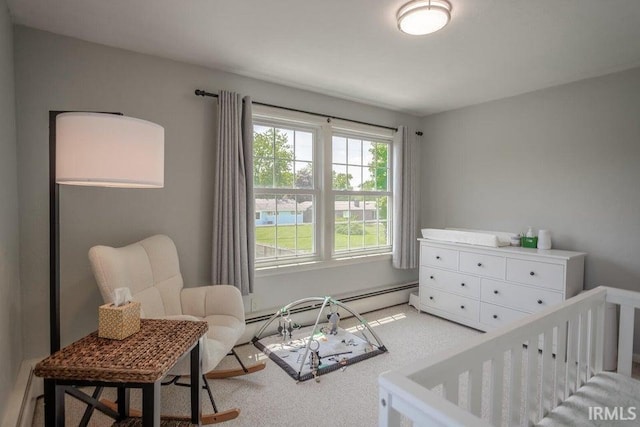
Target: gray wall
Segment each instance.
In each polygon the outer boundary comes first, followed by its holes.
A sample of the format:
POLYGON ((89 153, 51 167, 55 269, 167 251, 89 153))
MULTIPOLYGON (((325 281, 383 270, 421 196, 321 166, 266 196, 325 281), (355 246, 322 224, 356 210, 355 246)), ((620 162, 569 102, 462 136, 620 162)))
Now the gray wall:
POLYGON ((0 414, 3 414, 5 405, 13 386, 22 356, 22 348, 19 269, 19 230, 16 137, 16 124, 14 86, 13 29, 5 0, 0 0, 0 204, 0 368, 0 414))
MULTIPOLYGON (((427 117, 422 121, 425 134, 422 155, 422 226, 437 227, 451 226, 514 231, 523 231, 527 225, 551 230, 554 247, 587 252, 585 284, 587 288, 603 285, 640 290, 640 69, 635 69, 427 117)), ((635 351, 640 353, 640 340, 636 339, 635 351)))
MULTIPOLYGON (((181 258, 181 266, 186 285, 206 284, 210 277, 212 197, 212 167, 215 105, 213 100, 194 97, 195 88, 236 90, 264 102, 329 113, 386 125, 419 125, 417 118, 382 109, 199 67, 103 46, 18 26, 15 37, 20 186, 22 274, 24 304, 25 354, 33 357, 47 353, 48 253, 47 184, 48 110, 84 110, 117 111, 164 125, 166 134, 165 188, 158 190, 132 190, 74 187, 63 187, 61 192, 62 334, 64 344, 96 328, 97 307, 101 301, 87 261, 87 249, 96 244, 123 245, 156 233, 166 233, 174 238, 181 258)), ((350 292, 416 280, 416 271, 402 272, 392 269, 390 260, 294 274, 263 277, 256 280, 256 296, 262 309, 283 304, 299 296, 350 292)))

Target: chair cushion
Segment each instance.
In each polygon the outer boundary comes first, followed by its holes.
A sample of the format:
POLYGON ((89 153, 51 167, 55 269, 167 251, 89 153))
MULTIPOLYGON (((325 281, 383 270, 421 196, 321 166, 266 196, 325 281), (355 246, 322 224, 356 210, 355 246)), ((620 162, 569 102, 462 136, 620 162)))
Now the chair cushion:
POLYGON ((166 314, 166 313, 160 291, 154 287, 150 287, 135 294, 133 300, 141 303, 141 318, 163 318, 166 314))
POLYGON ((155 235, 139 242, 139 245, 144 248, 151 271, 153 279, 153 285, 160 291, 166 316, 167 315, 177 315, 183 313, 181 305, 180 292, 183 287, 183 280, 180 271, 178 254, 174 243, 168 236, 162 235, 155 235))
POLYGON ((155 318, 167 315, 178 315, 182 313, 180 293, 183 283, 179 268, 179 262, 176 248, 173 242, 169 237, 162 235, 156 235, 136 243, 119 248, 104 246, 95 246, 89 250, 89 256, 94 274, 105 302, 112 302, 114 289, 120 287, 126 287, 130 289, 134 300, 141 302, 144 317, 155 318))
MULTIPOLYGON (((235 345, 244 332, 245 327, 245 323, 232 316, 222 315, 211 315, 204 318, 209 325, 209 330, 207 334, 208 339, 218 342, 225 347, 224 353, 229 352, 235 345)), ((222 360, 222 357, 218 360, 218 361, 222 360)))

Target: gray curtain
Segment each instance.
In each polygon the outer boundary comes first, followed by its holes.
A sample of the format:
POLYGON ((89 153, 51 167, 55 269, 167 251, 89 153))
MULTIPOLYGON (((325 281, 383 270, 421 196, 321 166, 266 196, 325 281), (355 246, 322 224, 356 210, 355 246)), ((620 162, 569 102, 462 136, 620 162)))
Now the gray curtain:
POLYGON ((238 287, 244 296, 253 292, 255 247, 254 238, 253 165, 252 155, 253 131, 250 97, 242 98, 240 94, 221 90, 218 99, 218 126, 214 184, 212 274, 213 284, 230 284, 238 287))
POLYGON ((417 191, 417 159, 418 155, 415 135, 411 135, 406 126, 399 127, 394 140, 393 155, 394 176, 393 187, 394 206, 393 213, 393 267, 399 269, 409 269, 418 267, 418 244, 417 240, 418 224, 418 206, 419 202, 417 191))

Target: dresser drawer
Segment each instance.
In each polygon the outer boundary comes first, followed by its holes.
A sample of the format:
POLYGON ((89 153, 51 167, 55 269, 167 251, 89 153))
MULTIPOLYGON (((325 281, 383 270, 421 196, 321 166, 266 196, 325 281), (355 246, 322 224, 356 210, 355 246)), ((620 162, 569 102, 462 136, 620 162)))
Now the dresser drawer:
POLYGON ((430 267, 420 266, 420 284, 462 295, 477 299, 480 299, 480 278, 476 277, 430 267))
POLYGON ((547 288, 562 290, 564 289, 564 265, 552 264, 543 262, 531 261, 516 259, 507 259, 507 272, 506 276, 507 280, 521 283, 539 286, 547 288))
POLYGON ((486 279, 482 279, 481 290, 481 301, 487 302, 529 312, 536 312, 563 301, 563 294, 540 288, 531 288, 503 282, 486 279))
POLYGON ((421 303, 427 307, 442 310, 463 318, 477 322, 478 321, 480 301, 442 291, 428 287, 421 287, 421 303))
POLYGON ((480 309, 480 322, 493 328, 500 327, 527 316, 527 313, 491 304, 483 302, 482 301, 480 309))
POLYGON ((460 252, 460 271, 495 278, 502 279, 504 278, 505 264, 505 257, 465 252, 460 252))
POLYGON ((432 266, 456 270, 458 269, 458 252, 459 251, 426 246, 422 246, 421 251, 421 265, 432 266))

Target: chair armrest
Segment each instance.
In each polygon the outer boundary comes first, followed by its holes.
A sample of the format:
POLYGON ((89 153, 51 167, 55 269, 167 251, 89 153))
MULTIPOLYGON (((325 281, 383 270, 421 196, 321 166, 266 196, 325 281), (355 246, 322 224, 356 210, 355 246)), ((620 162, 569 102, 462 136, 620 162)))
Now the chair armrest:
POLYGON ((244 323, 245 318, 244 305, 241 293, 236 287, 229 285, 213 285, 188 288, 182 288, 181 295, 182 310, 184 314, 190 315, 202 318, 211 315, 225 315, 232 316, 244 323))

